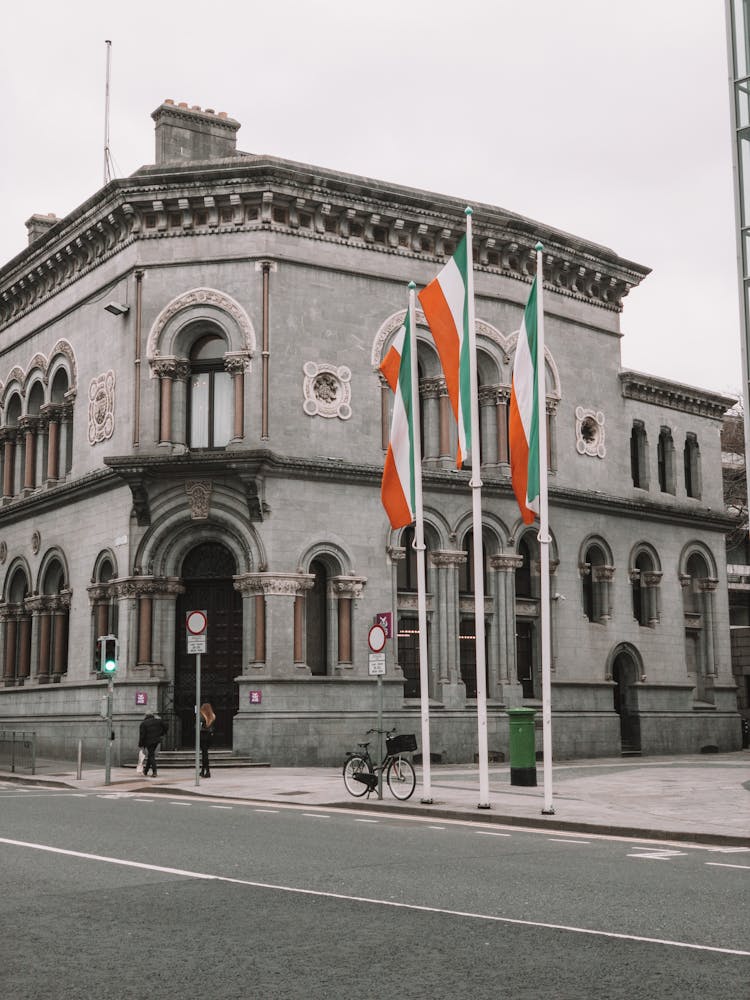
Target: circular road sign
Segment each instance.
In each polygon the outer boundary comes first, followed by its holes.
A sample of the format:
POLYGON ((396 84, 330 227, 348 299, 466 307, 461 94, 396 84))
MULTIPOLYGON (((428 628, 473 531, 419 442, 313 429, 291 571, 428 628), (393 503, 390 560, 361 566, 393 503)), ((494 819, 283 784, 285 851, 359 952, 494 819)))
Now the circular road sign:
POLYGON ((186 627, 188 632, 192 635, 202 635, 206 632, 207 622, 206 612, 202 611, 190 611, 186 617, 186 627))
POLYGON ((368 635, 368 644, 371 651, 377 653, 382 651, 385 646, 387 637, 384 628, 378 624, 371 625, 368 635))

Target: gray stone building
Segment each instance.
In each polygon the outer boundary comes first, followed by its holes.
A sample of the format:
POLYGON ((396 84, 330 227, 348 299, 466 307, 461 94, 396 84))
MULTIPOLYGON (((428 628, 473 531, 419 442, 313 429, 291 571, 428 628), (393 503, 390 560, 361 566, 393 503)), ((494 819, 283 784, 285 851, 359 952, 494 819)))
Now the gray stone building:
MULTIPOLYGON (((120 659, 114 690, 115 760, 132 761, 144 705, 165 714, 173 747, 193 745, 195 656, 186 652, 185 615, 196 608, 208 612, 208 649, 202 657, 202 690, 217 712, 220 743, 276 763, 337 763, 346 747, 376 720, 376 684, 368 673, 367 631, 377 613, 392 612, 398 635, 387 646, 385 721, 419 733, 418 627, 411 529, 391 532, 378 492, 389 428, 390 393, 377 369, 404 317, 409 279, 422 286, 434 277, 464 231, 464 203, 452 198, 235 149, 238 123, 224 114, 167 101, 156 110, 156 163, 108 184, 66 217, 32 216, 28 248, 0 269, 0 583, 1 727, 36 730, 40 752, 70 753, 81 736, 95 753, 103 741, 95 639, 117 634, 120 659)), ((544 242, 550 492, 553 748, 558 757, 736 748, 740 738, 730 648, 719 429, 732 398, 621 369, 619 320, 623 299, 649 272, 607 249, 492 206, 474 205, 474 246, 483 493, 489 748, 507 750, 507 707, 539 704, 539 574, 536 529, 522 524, 509 482, 507 414, 515 340, 530 286, 536 240, 544 242)), ((454 470, 455 430, 432 338, 418 315, 426 528, 432 749, 448 762, 472 760, 477 746, 469 473, 454 470)))

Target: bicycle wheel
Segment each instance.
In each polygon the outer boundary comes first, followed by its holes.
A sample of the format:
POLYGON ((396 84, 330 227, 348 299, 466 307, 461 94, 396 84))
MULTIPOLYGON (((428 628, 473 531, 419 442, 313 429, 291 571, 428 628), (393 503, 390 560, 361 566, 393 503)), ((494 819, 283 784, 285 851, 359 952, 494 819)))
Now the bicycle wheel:
POLYGON ((416 784, 415 771, 410 761, 403 757, 397 756, 390 761, 387 771, 387 782, 391 792, 398 800, 407 800, 413 794, 416 784))
POLYGON ((352 796, 361 797, 368 792, 368 785, 355 779, 355 775, 360 773, 367 774, 372 773, 372 769, 366 758, 360 755, 354 755, 348 758, 343 768, 343 777, 345 786, 347 790, 352 796))

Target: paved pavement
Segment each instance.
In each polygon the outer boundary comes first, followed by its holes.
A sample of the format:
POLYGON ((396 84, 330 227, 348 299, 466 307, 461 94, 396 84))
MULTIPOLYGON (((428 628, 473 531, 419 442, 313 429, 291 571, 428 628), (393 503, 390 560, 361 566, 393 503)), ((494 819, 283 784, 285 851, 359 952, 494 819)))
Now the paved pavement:
POLYGON ((112 768, 107 786, 103 766, 85 768, 79 778, 70 762, 39 760, 33 778, 26 769, 12 774, 0 764, 0 782, 13 781, 103 792, 147 790, 151 793, 196 795, 299 807, 354 808, 378 813, 386 811, 477 822, 657 839, 721 844, 750 849, 750 750, 727 754, 554 762, 552 769, 553 815, 542 815, 544 800, 542 764, 538 766, 536 787, 511 786, 508 765, 489 767, 489 809, 479 809, 479 775, 476 766, 434 765, 431 770, 432 803, 424 803, 421 769, 417 769, 418 786, 411 800, 398 803, 384 787, 382 801, 375 795, 355 800, 344 789, 340 768, 268 767, 213 768, 212 778, 197 781, 193 769, 161 769, 157 778, 138 776, 132 768, 112 768))

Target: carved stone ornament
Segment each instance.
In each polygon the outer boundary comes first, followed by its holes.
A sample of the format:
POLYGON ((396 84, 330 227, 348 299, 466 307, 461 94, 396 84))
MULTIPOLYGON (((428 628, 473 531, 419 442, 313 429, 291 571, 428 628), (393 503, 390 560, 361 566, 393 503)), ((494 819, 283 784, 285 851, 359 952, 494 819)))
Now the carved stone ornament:
POLYGON ((303 366, 304 375, 303 390, 304 397, 303 410, 308 416, 337 417, 343 420, 349 419, 352 414, 350 403, 351 399, 351 372, 348 367, 308 362, 303 366))
POLYGON ((7 544, 4 540, 0 542, 0 564, 5 564, 7 557, 7 544))
POLYGON ((605 417, 601 411, 595 411, 579 406, 575 410, 576 422, 576 449, 579 454, 602 459, 606 456, 605 439, 605 417))
POLYGON ((212 483, 207 480, 188 480, 186 483, 186 491, 189 499, 191 510, 191 520, 207 519, 209 515, 210 499, 212 488, 212 483))
POLYGON ((91 445, 99 443, 112 437, 114 426, 114 401, 115 373, 110 370, 106 373, 92 378, 89 388, 89 418, 88 437, 91 445))
POLYGON ((39 531, 35 530, 32 534, 31 539, 31 548, 34 555, 38 554, 41 546, 41 536, 39 531))

